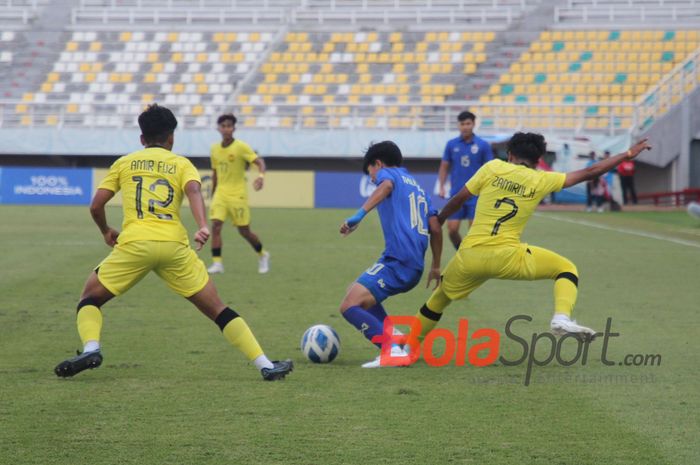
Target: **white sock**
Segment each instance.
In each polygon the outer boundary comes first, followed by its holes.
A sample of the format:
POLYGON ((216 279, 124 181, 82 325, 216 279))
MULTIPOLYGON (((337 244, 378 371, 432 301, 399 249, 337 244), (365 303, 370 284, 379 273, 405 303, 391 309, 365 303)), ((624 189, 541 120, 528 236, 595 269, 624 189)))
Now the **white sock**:
POLYGON ((568 315, 559 313, 555 313, 552 319, 552 321, 558 320, 571 321, 570 317, 568 315))
POLYGON ((85 345, 84 346, 83 353, 96 351, 100 349, 100 344, 98 341, 90 340, 92 341, 87 341, 85 345))
POLYGON ((263 354, 263 355, 258 356, 253 362, 258 370, 262 370, 264 368, 273 368, 274 366, 272 362, 263 354))

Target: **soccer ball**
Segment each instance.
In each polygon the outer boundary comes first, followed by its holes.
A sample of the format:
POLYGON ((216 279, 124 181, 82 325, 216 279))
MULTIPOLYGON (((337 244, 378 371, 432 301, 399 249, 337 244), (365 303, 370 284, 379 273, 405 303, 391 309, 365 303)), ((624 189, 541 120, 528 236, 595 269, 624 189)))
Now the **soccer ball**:
POLYGON ((687 207, 687 211, 689 215, 695 218, 700 219, 700 203, 694 202, 690 202, 687 207))
POLYGON ((327 325, 318 324, 311 327, 306 330, 301 340, 301 350, 309 360, 315 363, 328 363, 334 360, 338 355, 340 348, 340 340, 338 335, 333 328, 327 325))

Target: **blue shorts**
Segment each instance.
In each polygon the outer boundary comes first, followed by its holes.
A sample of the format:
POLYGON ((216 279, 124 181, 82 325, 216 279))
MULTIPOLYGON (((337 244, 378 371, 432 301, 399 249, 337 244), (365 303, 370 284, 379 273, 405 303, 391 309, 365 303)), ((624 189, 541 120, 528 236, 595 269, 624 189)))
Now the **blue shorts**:
POLYGON ((406 267, 397 260, 390 258, 382 257, 371 267, 360 276, 356 282, 367 288, 375 298, 378 304, 389 297, 398 294, 407 292, 416 286, 420 281, 423 269, 418 270, 406 267))
POLYGON ((448 220, 473 220, 475 215, 476 203, 470 204, 472 203, 466 203, 461 206, 459 210, 449 217, 448 220))

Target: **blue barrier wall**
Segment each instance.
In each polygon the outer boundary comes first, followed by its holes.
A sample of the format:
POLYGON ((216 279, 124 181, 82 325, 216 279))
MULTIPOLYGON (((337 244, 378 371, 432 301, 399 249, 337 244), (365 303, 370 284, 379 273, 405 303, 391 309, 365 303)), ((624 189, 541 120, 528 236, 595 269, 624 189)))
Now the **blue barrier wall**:
POLYGON ((7 204, 65 205, 86 205, 90 203, 92 192, 92 182, 93 170, 89 168, 80 169, 60 168, 25 168, 7 167, 0 169, 0 203, 7 204))
MULTIPOLYGON (((316 172, 315 179, 315 190, 314 207, 319 208, 359 208, 374 190, 375 186, 370 182, 369 177, 360 173, 336 172, 316 172)), ((441 208, 447 202, 438 196, 436 188, 437 174, 413 174, 416 179, 426 192, 431 194, 431 205, 435 208, 441 208)))

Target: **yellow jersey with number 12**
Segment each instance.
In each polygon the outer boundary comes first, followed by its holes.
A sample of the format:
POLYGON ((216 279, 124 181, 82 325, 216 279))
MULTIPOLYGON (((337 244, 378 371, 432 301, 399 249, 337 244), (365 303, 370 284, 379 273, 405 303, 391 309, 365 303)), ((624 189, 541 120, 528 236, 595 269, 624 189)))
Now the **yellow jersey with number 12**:
POLYGON ((249 145, 239 139, 235 139, 232 143, 226 147, 222 147, 221 142, 212 144, 210 151, 212 169, 216 171, 217 185, 215 195, 224 195, 228 197, 243 199, 247 199, 247 189, 245 175, 246 168, 248 163, 252 163, 258 156, 249 145))
POLYGON ((466 184, 467 189, 474 195, 479 195, 476 207, 475 219, 460 247, 465 248, 479 246, 497 246, 516 245, 520 243, 520 237, 530 217, 543 198, 552 192, 560 191, 563 187, 566 177, 565 173, 538 171, 526 166, 509 163, 498 159, 484 164, 466 184))
POLYGON ((122 230, 118 238, 118 243, 122 244, 133 241, 172 241, 189 245, 188 234, 180 220, 180 210, 186 184, 190 181, 201 182, 199 173, 189 160, 160 147, 151 147, 129 154, 118 159, 110 168, 99 188, 115 192, 122 191, 123 203, 123 221, 122 230))

